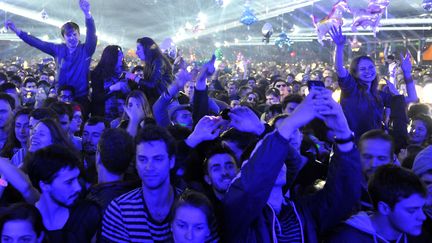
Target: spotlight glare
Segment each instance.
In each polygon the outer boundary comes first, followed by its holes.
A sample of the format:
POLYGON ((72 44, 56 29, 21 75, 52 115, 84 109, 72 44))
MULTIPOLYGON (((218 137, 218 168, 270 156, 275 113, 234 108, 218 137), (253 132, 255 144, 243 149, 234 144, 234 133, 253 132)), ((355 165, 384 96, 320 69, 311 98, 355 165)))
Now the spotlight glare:
POLYGON ((224 0, 222 7, 224 8, 228 6, 230 4, 231 0, 224 0))
POLYGON ((204 13, 203 12, 199 12, 198 15, 197 19, 200 23, 205 24, 206 24, 208 20, 208 16, 204 13))

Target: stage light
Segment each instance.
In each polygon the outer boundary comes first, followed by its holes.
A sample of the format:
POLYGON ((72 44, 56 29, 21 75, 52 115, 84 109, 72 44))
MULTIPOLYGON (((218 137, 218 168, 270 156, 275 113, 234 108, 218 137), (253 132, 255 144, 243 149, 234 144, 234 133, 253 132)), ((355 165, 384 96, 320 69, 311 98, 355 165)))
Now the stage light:
POLYGON ((423 87, 422 92, 422 97, 419 98, 421 98, 423 103, 432 104, 432 83, 428 83, 423 87))

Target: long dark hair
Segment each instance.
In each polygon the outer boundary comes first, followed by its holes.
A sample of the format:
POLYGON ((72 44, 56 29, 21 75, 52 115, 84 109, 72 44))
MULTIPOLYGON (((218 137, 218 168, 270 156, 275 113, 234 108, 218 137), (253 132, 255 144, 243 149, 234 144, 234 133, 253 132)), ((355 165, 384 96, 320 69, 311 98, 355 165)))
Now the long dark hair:
MULTIPOLYGON (((119 73, 116 73, 116 65, 118 60, 118 56, 120 52, 123 53, 121 47, 117 45, 109 45, 104 49, 99 62, 94 69, 93 72, 94 75, 104 80, 111 77, 115 77, 119 75, 119 73)), ((126 65, 124 59, 123 61, 123 70, 126 65)))
POLYGON ((41 123, 43 124, 49 129, 51 137, 52 143, 53 144, 61 145, 66 147, 70 149, 72 151, 76 153, 78 153, 76 148, 75 147, 72 143, 68 136, 64 131, 58 122, 55 121, 49 118, 43 118, 37 123, 41 123))
POLYGON ((15 123, 17 118, 22 115, 29 115, 32 110, 33 109, 28 108, 24 108, 16 112, 12 124, 11 122, 11 127, 9 130, 7 140, 3 148, 0 153, 0 156, 3 157, 11 158, 13 155, 15 147, 16 148, 22 148, 22 144, 21 143, 16 137, 15 130, 15 123))
POLYGON ((371 62, 375 65, 374 63, 375 63, 370 57, 366 56, 359 56, 352 60, 350 67, 350 73, 352 77, 354 77, 357 83, 359 89, 364 97, 370 97, 369 92, 373 98, 374 99, 372 100, 381 105, 382 101, 378 91, 378 90, 379 77, 377 73, 376 76, 374 80, 373 80, 369 90, 368 91, 368 86, 364 84, 359 80, 357 76, 359 62, 363 60, 367 60, 371 62))
POLYGON ((1 213, 0 218, 0 232, 2 232, 5 224, 10 221, 17 220, 23 220, 27 221, 31 224, 33 229, 37 236, 37 237, 41 237, 41 235, 45 232, 45 228, 43 224, 42 217, 39 211, 35 206, 29 204, 21 203, 13 204, 7 208, 4 212, 1 213))
POLYGON ((188 190, 184 191, 174 204, 172 212, 174 213, 172 220, 173 218, 174 220, 176 213, 177 209, 184 206, 188 206, 199 209, 200 210, 205 214, 209 230, 210 231, 213 224, 214 224, 215 218, 213 205, 212 205, 210 200, 203 194, 199 192, 187 189, 188 190))
POLYGON ((154 40, 148 37, 143 37, 138 39, 137 40, 137 44, 140 44, 143 48, 144 54, 146 58, 146 60, 141 60, 145 63, 144 68, 144 79, 149 80, 150 80, 152 75, 155 70, 155 67, 158 61, 161 64, 163 73, 172 73, 172 67, 170 62, 167 57, 163 54, 159 47, 155 42, 154 40))
MULTIPOLYGON (((125 106, 128 106, 128 103, 130 98, 134 98, 138 100, 142 106, 145 114, 145 118, 153 118, 153 113, 150 105, 148 100, 146 96, 142 91, 138 90, 132 90, 128 95, 125 101, 125 106)), ((123 120, 129 119, 125 111, 123 115, 123 120)))

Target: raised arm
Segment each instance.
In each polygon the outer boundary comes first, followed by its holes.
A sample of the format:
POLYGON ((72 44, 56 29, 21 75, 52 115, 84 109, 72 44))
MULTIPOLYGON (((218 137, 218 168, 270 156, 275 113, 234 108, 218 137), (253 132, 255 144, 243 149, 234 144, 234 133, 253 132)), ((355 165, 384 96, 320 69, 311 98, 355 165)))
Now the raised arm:
POLYGON ((204 64, 199 73, 195 87, 195 91, 193 101, 193 120, 195 124, 204 116, 209 114, 209 109, 208 102, 209 99, 207 91, 206 79, 211 76, 212 76, 215 71, 214 65, 216 58, 214 54, 211 59, 205 64, 204 64))
POLYGON ((27 203, 33 204, 39 200, 40 193, 33 187, 27 175, 18 168, 10 163, 10 161, 6 158, 0 158, 0 172, 9 183, 20 192, 27 203))
POLYGON ((29 45, 38 49, 52 56, 55 56, 56 52, 56 45, 52 43, 43 41, 38 38, 35 37, 16 27, 13 21, 9 20, 7 20, 5 26, 6 24, 6 28, 12 31, 22 40, 29 45))
POLYGON ((84 14, 86 19, 88 19, 92 18, 92 16, 90 10, 90 4, 88 0, 79 0, 79 3, 80 7, 84 14))
POLYGON ((95 24, 92 16, 90 10, 90 4, 88 0, 79 0, 79 4, 81 9, 85 16, 86 30, 86 36, 85 47, 89 56, 91 56, 94 52, 96 48, 97 41, 95 24))
POLYGON ((330 161, 326 183, 323 189, 312 195, 297 199, 303 207, 310 212, 315 219, 320 233, 324 232, 337 225, 340 221, 349 216, 353 209, 360 199, 361 182, 361 166, 359 154, 353 143, 354 139, 340 105, 332 99, 330 91, 324 90, 320 96, 316 99, 315 108, 318 114, 318 117, 324 121, 329 129, 335 134, 335 151, 330 161))
POLYGON ((154 117, 158 125, 165 127, 171 124, 171 121, 168 113, 168 109, 169 105, 177 95, 183 88, 186 83, 191 80, 191 75, 184 69, 180 69, 175 78, 174 82, 168 86, 167 91, 163 92, 161 95, 153 105, 152 109, 153 111, 154 117))
POLYGON ((335 67, 338 77, 343 78, 347 76, 349 72, 345 69, 344 64, 344 46, 346 42, 346 37, 342 34, 342 30, 341 27, 337 28, 333 27, 330 31, 329 33, 332 39, 336 46, 335 53, 334 61, 335 63, 335 67))
POLYGON ((126 130, 133 138, 137 135, 140 124, 144 119, 145 117, 144 109, 141 105, 141 104, 136 103, 129 106, 127 103, 124 107, 124 110, 129 118, 128 125, 126 129, 126 130))
MULTIPOLYGON (((309 122, 315 117, 312 102, 313 95, 309 95, 297 108, 295 112, 289 117, 283 120, 277 131, 268 134, 257 144, 248 161, 244 162, 239 175, 234 179, 227 192, 224 198, 224 215, 226 222, 227 236, 234 240, 232 237, 237 237, 244 234, 251 224, 262 212, 267 202, 272 189, 285 161, 288 174, 286 179, 288 185, 294 180, 301 166, 301 158, 297 150, 289 144, 292 133, 309 122)), ((257 126, 245 121, 242 125, 236 123, 236 127, 245 127, 258 129, 259 125, 257 126)), ((235 112, 235 116, 239 116, 242 112, 235 112)), ((234 123, 242 122, 242 120, 238 120, 234 123)))
POLYGON ((195 148, 196 147, 201 143, 205 141, 210 141, 215 139, 218 137, 221 130, 220 128, 223 124, 225 122, 221 117, 213 116, 203 116, 198 122, 194 128, 191 134, 185 139, 185 143, 191 148, 195 148))
POLYGON ((404 79, 406 86, 407 92, 407 96, 405 97, 405 101, 407 104, 412 102, 416 102, 419 100, 418 99, 415 87, 415 83, 411 75, 412 67, 411 59, 411 55, 408 51, 405 56, 405 57, 401 54, 400 53, 401 61, 401 67, 403 71, 404 79))

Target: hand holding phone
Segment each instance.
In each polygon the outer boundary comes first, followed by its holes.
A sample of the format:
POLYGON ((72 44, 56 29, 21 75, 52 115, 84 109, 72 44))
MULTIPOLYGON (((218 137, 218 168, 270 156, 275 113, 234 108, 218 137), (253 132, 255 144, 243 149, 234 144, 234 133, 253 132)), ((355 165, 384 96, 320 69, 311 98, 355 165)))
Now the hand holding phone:
POLYGON ((306 82, 308 83, 307 84, 309 91, 313 89, 313 88, 317 88, 318 86, 319 90, 321 88, 325 88, 324 82, 317 80, 310 80, 306 82))

